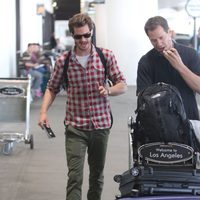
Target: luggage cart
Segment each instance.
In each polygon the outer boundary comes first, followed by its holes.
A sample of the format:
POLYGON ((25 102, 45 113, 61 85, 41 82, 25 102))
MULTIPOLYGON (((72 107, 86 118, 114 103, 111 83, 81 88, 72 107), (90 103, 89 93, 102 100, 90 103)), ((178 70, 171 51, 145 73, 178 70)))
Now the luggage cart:
POLYGON ((33 135, 29 131, 30 112, 31 92, 31 77, 29 76, 26 78, 0 78, 0 140, 2 149, 2 153, 9 156, 12 152, 14 143, 24 142, 30 145, 30 149, 34 149, 33 135), (24 131, 18 129, 22 128, 22 123, 24 131))
MULTIPOLYGON (((174 199, 176 194, 177 199, 199 199, 200 193, 200 153, 198 149, 183 143, 170 142, 166 143, 160 142, 145 143, 145 144, 136 143, 135 130, 137 130, 137 125, 133 117, 131 115, 128 120, 129 133, 128 138, 129 149, 128 156, 128 170, 127 170, 121 174, 114 175, 114 181, 119 184, 120 194, 116 195, 116 200, 121 199, 142 199, 164 199, 174 199)), ((190 120, 195 134, 200 136, 200 121, 194 120, 190 120)))
POLYGON ((133 116, 130 116, 128 119, 128 131, 129 129, 128 134, 128 146, 129 144, 128 151, 128 166, 130 170, 133 166, 133 161, 134 163, 133 159, 133 155, 132 144, 132 136, 134 129, 134 120, 133 116))

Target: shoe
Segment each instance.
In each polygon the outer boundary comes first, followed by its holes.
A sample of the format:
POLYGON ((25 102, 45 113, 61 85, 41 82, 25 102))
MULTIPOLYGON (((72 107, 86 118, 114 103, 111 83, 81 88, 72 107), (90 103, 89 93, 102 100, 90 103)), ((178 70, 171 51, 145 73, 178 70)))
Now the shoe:
POLYGON ((40 91, 39 89, 35 91, 35 97, 38 98, 42 97, 43 95, 41 91, 41 89, 40 91))

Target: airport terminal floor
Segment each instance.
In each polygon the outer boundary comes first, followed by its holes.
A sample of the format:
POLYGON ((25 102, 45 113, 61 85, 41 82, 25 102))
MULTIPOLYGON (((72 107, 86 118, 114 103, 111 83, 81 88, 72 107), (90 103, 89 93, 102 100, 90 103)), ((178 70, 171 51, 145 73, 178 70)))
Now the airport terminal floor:
MULTIPOLYGON (((65 95, 62 94, 57 97, 49 111, 49 118, 51 126, 56 136, 55 138, 49 139, 46 133, 40 129, 37 125, 41 100, 34 101, 31 105, 30 114, 30 132, 34 137, 34 149, 30 149, 30 146, 22 142, 18 143, 14 143, 13 152, 9 155, 0 154, 0 200, 65 200, 65 190, 67 178, 67 171, 64 144, 64 131, 63 118, 64 120, 65 95)), ((105 182, 102 196, 102 200, 115 200, 115 195, 119 194, 118 185, 113 179, 114 175, 122 173, 128 169, 128 137, 129 129, 127 124, 129 116, 134 115, 136 107, 135 87, 129 85, 127 93, 120 96, 110 98, 114 120, 114 123, 111 132, 108 146, 107 159, 105 170, 105 182)), ((86 195, 88 187, 88 168, 86 163, 84 171, 83 196, 83 200, 87 199, 86 195)))

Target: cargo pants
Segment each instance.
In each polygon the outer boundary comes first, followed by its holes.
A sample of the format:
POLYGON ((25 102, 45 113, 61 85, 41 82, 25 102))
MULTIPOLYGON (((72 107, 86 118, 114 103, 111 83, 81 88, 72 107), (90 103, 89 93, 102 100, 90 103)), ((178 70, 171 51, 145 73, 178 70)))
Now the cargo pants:
POLYGON ((101 200, 101 195, 103 187, 103 180, 104 178, 103 173, 105 162, 106 156, 107 146, 110 130, 111 129, 95 130, 89 131, 85 131, 73 128, 72 126, 67 126, 65 134, 66 140, 65 140, 68 171, 68 181, 66 191, 66 200, 81 200, 82 192, 83 177, 83 173, 85 158, 86 150, 88 155, 89 175, 89 189, 87 195, 88 200, 101 200))

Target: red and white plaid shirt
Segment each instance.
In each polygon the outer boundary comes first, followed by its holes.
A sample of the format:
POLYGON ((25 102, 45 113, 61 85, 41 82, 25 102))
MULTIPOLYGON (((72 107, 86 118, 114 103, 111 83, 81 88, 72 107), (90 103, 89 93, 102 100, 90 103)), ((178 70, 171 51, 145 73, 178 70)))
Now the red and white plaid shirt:
MULTIPOLYGON (((96 50, 94 46, 92 46, 92 50, 87 62, 87 68, 82 67, 76 58, 74 50, 71 53, 69 64, 67 71, 68 82, 67 91, 67 95, 65 125, 71 125, 74 127, 85 130, 100 129, 105 129, 111 127, 110 106, 108 97, 104 97, 100 96, 98 89, 98 85, 105 85, 105 74, 104 67, 96 50)), ((63 85, 63 68, 65 60, 67 56, 67 52, 66 52, 58 58, 55 65, 54 70, 50 79, 48 83, 47 88, 55 93, 59 93, 62 83, 63 85)), ((111 51, 106 49, 101 48, 107 62, 107 68, 108 78, 115 84, 122 81, 125 82, 125 79, 123 75, 120 71, 116 61, 115 57, 111 51)))

